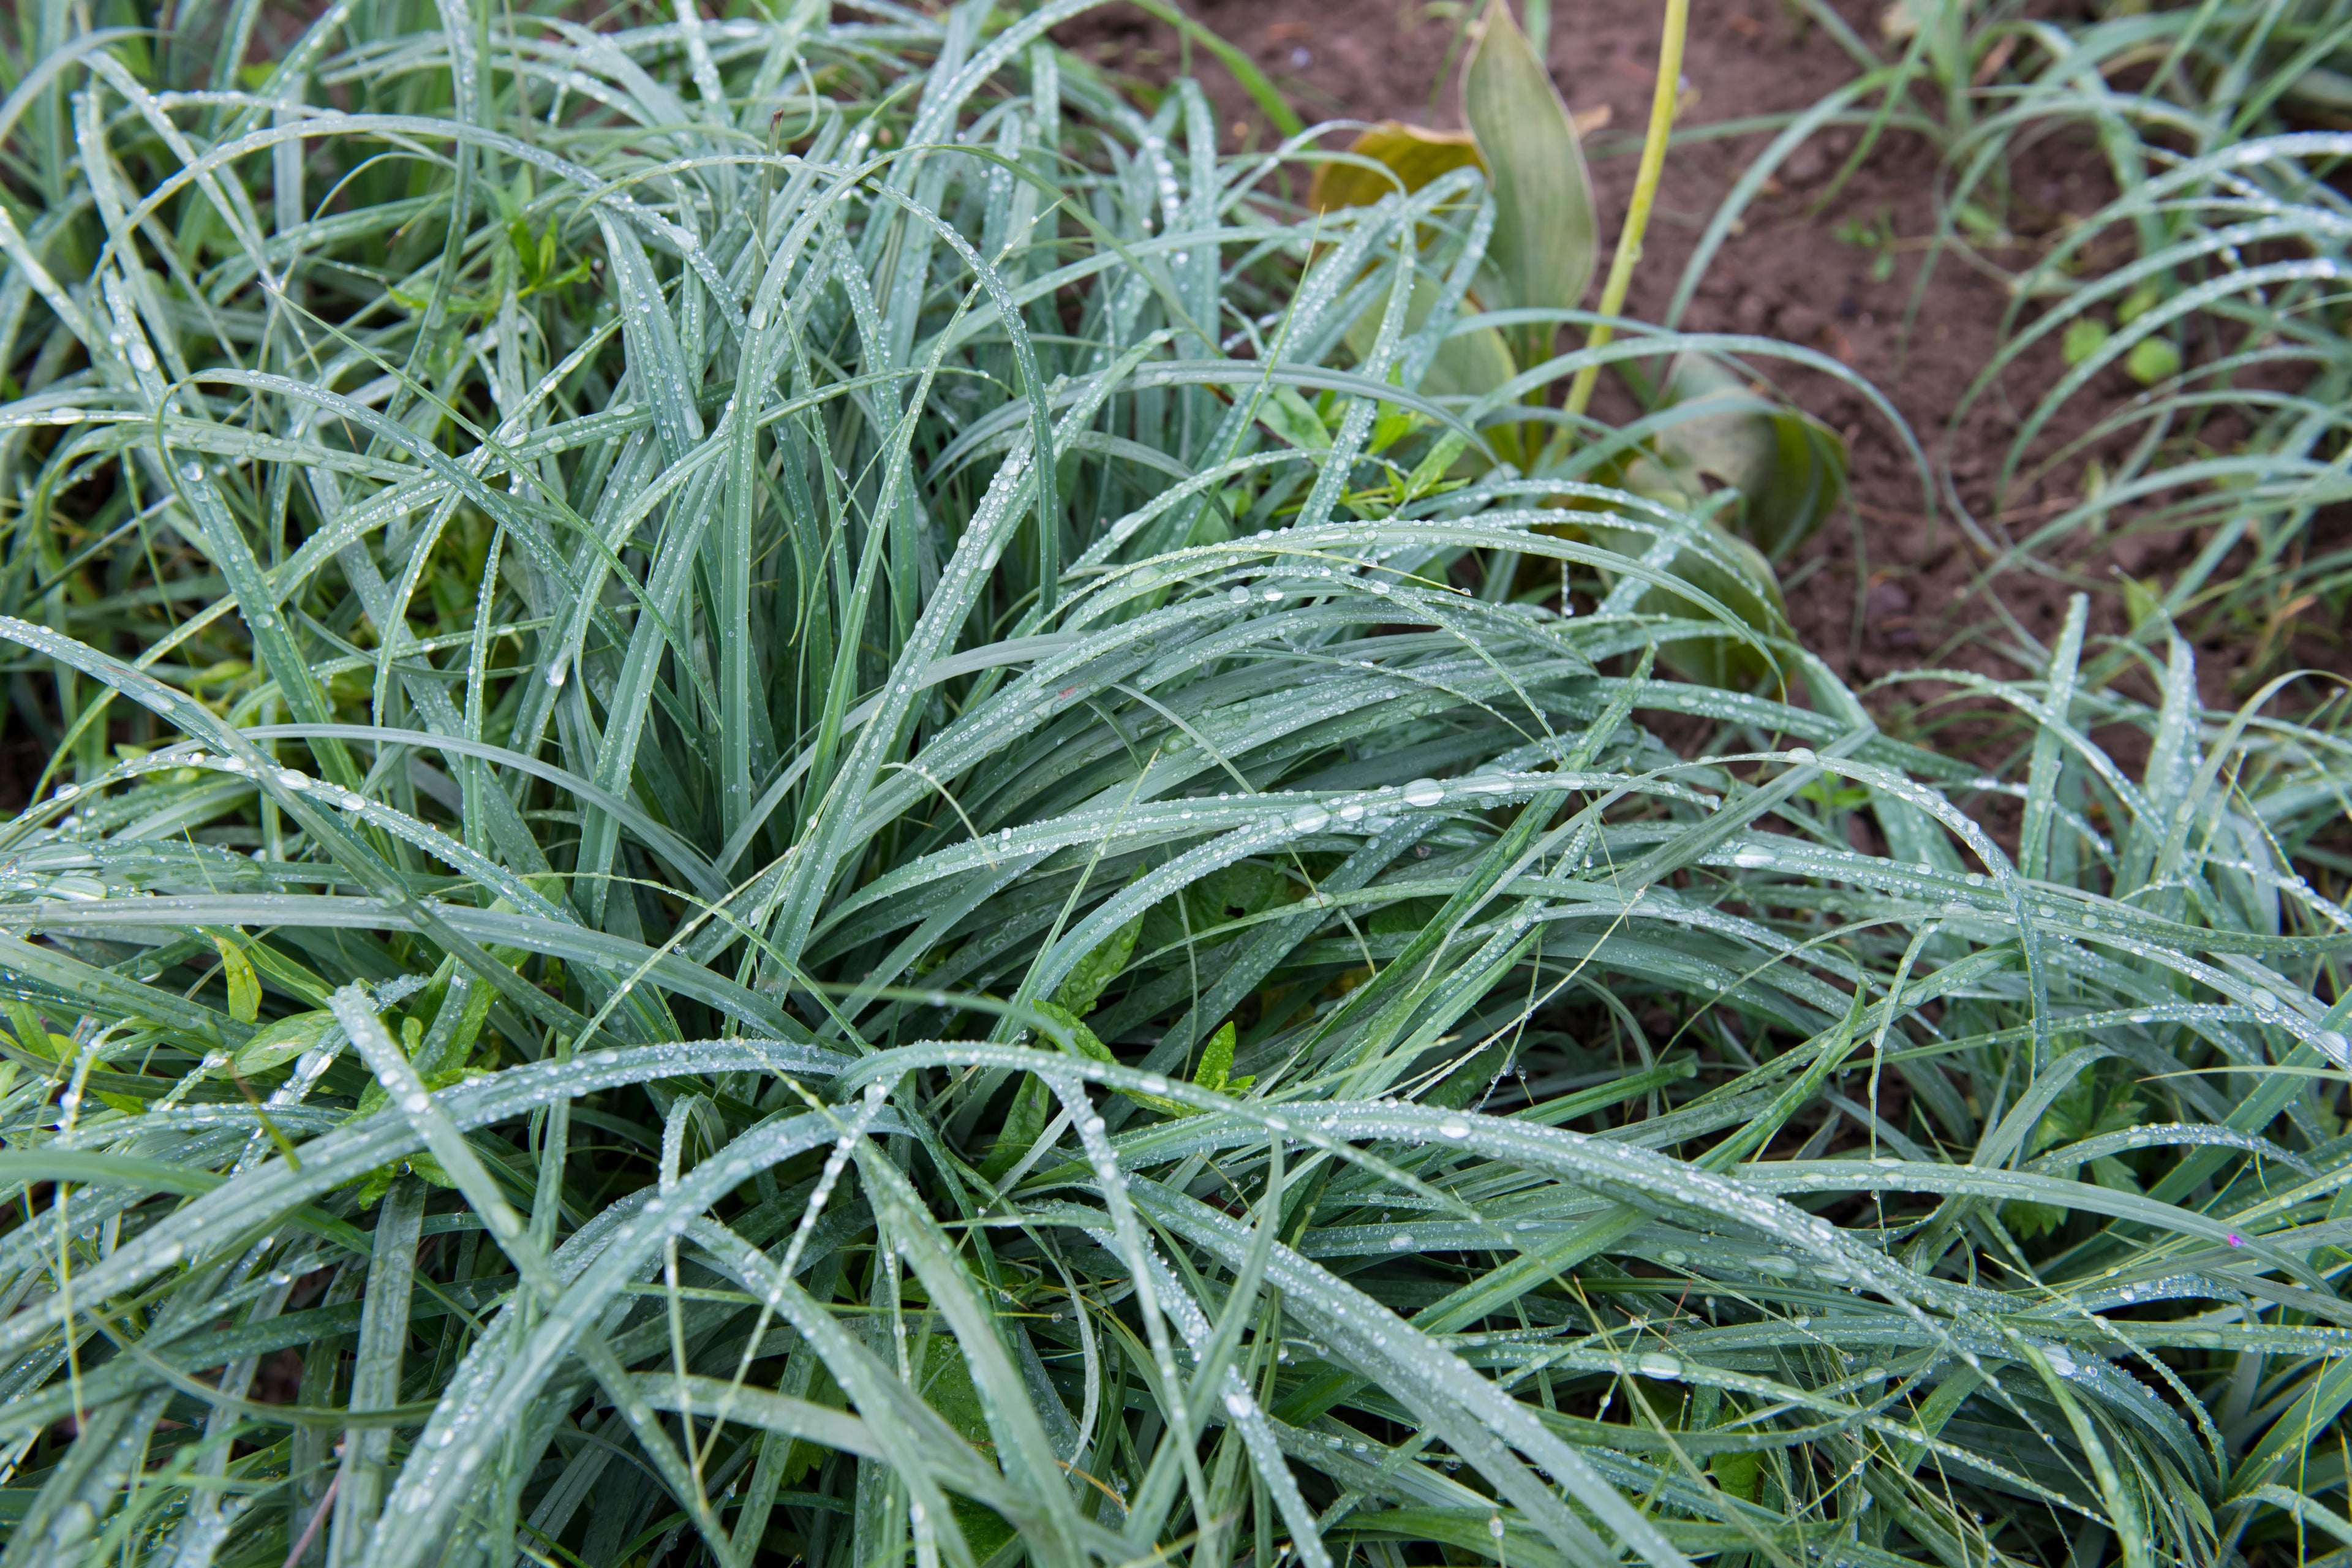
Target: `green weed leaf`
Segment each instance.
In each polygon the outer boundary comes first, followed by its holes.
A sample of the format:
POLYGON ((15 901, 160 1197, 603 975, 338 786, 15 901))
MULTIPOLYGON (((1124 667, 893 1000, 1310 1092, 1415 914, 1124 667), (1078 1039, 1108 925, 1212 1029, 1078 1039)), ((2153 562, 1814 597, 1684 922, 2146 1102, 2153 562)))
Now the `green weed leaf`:
POLYGON ((1600 240, 1590 177, 1573 121, 1543 62, 1534 54, 1506 0, 1489 0, 1464 68, 1460 92, 1464 111, 1492 180, 1497 214, 1482 278, 1496 307, 1571 309, 1582 302, 1596 264, 1600 240))

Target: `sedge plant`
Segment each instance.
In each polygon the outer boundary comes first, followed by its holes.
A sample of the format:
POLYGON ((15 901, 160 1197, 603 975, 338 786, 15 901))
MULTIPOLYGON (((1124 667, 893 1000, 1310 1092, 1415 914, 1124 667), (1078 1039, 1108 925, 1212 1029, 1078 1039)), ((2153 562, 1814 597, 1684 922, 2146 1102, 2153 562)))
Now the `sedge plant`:
POLYGON ((1300 201, 1328 137, 1233 156, 1194 83, 1139 109, 1051 40, 1083 3, 614 15, 390 0, 143 12, 44 0, 21 11, 0 115, 9 741, 43 757, 37 794, 1 831, 0 1564, 1080 1563, 2280 1563, 2326 1553, 2343 1524, 2345 913, 2315 866, 2352 765, 2325 724, 2204 707, 2187 642, 2163 644, 2159 701, 2088 674, 2082 618, 2034 678, 1990 688, 2038 737, 2014 776, 1889 738, 1826 667, 1688 569, 1749 498, 1715 482, 1631 484, 1711 428, 1672 415, 1509 459, 1488 433, 1535 425, 1583 364, 1699 362, 1769 347, 1636 328, 1471 388, 1444 377, 1448 346, 1577 314, 1479 299, 1498 197, 1475 165, 1346 206, 1300 201), (1669 677, 1709 648, 1763 664, 1761 689, 1669 677))

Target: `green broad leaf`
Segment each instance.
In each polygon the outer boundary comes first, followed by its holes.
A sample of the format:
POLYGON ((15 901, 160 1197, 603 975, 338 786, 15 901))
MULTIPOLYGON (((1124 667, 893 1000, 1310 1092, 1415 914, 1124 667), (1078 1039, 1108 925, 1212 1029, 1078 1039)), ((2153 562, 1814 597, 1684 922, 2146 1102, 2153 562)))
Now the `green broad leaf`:
POLYGON ((1707 355, 1679 356, 1670 375, 1669 395, 1676 420, 1658 436, 1658 448, 1670 466, 1685 474, 1738 489, 1738 531, 1772 561, 1782 561, 1818 529, 1845 496, 1848 455, 1838 433, 1793 407, 1756 395, 1733 368, 1707 355))
MULTIPOLYGON (((1423 374, 1418 391, 1433 397, 1483 398, 1506 385, 1519 371, 1504 334, 1492 327, 1484 327, 1447 336, 1423 374)), ((1436 282, 1425 274, 1416 275, 1407 309, 1405 331, 1417 332, 1427 324, 1444 294, 1436 282)), ((1371 358, 1381 321, 1379 310, 1367 310, 1349 324, 1345 340, 1360 362, 1371 358)), ((1449 430, 1445 438, 1466 444, 1466 437, 1449 430)))
MULTIPOLYGON (((453 966, 450 980, 442 989, 429 1026, 418 1016, 404 1019, 401 1027, 403 1047, 429 1088, 438 1089, 461 1080, 471 1069, 469 1064, 496 994, 488 984, 456 974, 453 966)), ((362 1091, 357 1110, 366 1115, 389 1103, 389 1095, 381 1083, 371 1080, 362 1091)), ((519 969, 526 955, 494 947, 493 952, 519 969)), ((425 1001, 434 1001, 433 993, 428 990, 425 1001)))
POLYGON ((1081 959, 1065 978, 1053 998, 1055 1006, 1079 1019, 1090 1012, 1103 991, 1125 968, 1134 951, 1146 917, 1139 913, 1081 959))
MULTIPOLYGON (((806 1439, 794 1438, 781 1469, 781 1484, 787 1489, 799 1486, 834 1451, 806 1439)), ((815 1405, 835 1410, 847 1410, 848 1399, 829 1370, 818 1360, 810 1368, 808 1387, 800 1396, 815 1405)))
POLYGON ((1043 1081, 1034 1075, 1023 1074, 1015 1087, 1013 1100, 1003 1127, 979 1170, 992 1183, 1003 1177, 1035 1142, 1050 1121, 1052 1096, 1043 1081))
POLYGON ((1570 309, 1581 302, 1596 266, 1600 241, 1591 184, 1573 119, 1505 0, 1490 0, 1463 71, 1461 101, 1494 190, 1496 213, 1480 290, 1494 307, 1570 309))
POLYGON ((1276 384, 1263 389, 1256 405, 1256 419, 1278 438, 1295 448, 1323 451, 1330 447, 1330 434, 1315 409, 1295 388, 1276 384))
POLYGON ((1365 922, 1366 929, 1378 935, 1412 935, 1420 932, 1444 908, 1444 900, 1432 898, 1418 898, 1400 900, 1379 906, 1365 922))
POLYGON ((1981 241, 1990 241, 2005 237, 2006 227, 1996 216, 1977 203, 1965 201, 1955 205, 1953 215, 1957 222, 1973 237, 1981 241))
POLYGON ((1149 952, 1181 943, 1230 923, 1272 910, 1297 897, 1297 887, 1278 872, 1254 860, 1242 860, 1210 873, 1185 889, 1180 898, 1165 899, 1146 911, 1139 946, 1149 952))
POLYGON ((318 1046, 335 1023, 331 1012, 313 1011, 296 1014, 271 1022, 239 1048, 232 1063, 236 1073, 250 1076, 284 1064, 318 1046))
POLYGON ((982 1401, 964 1353, 952 1334, 936 1333, 925 1336, 922 1345, 921 1397, 960 1435, 986 1452, 994 1446, 982 1401))
POLYGON ((1253 859, 1235 862, 1197 883, 1196 889, 1212 906, 1212 915, 1221 913, 1225 919, 1258 914, 1289 901, 1297 893, 1293 884, 1274 868, 1253 859))
POLYGON ((1310 188, 1309 204, 1318 211, 1373 205, 1393 193, 1415 191, 1445 174, 1465 166, 1486 167, 1476 139, 1467 132, 1445 132, 1388 120, 1361 132, 1347 149, 1349 160, 1318 163, 1310 188), (1380 165, 1370 168, 1358 159, 1380 165))
POLYGON ((2150 336, 2135 344, 2126 356, 2125 368, 2133 380, 2145 386, 2170 379, 2180 372, 2183 361, 2179 350, 2169 340, 2150 336))
POLYGON ((31 1053, 53 1060, 65 1060, 71 1056, 73 1047, 69 1037, 57 1035, 48 1030, 38 1010, 21 997, 5 998, 5 1008, 19 1045, 31 1053))
POLYGON ((1424 1103, 1459 1110, 1488 1092, 1498 1077, 1508 1065, 1519 1043, 1511 1035, 1501 1035, 1462 1062, 1423 1097, 1424 1103))
MULTIPOLYGON (((1078 1054, 1097 1061, 1113 1062, 1116 1058, 1112 1052, 1076 1014, 1056 1003, 1036 1002, 1030 1005, 1037 1013, 1067 1031, 1078 1054)), ((1041 1032, 1040 1047, 1049 1049, 1059 1048, 1052 1035, 1041 1032)))
POLYGON ((1254 1076, 1245 1076, 1238 1079, 1231 1079, 1231 1070, 1237 1045, 1236 1026, 1229 1020, 1221 1026, 1203 1045, 1194 1080, 1201 1088, 1222 1092, 1239 1092, 1254 1082, 1254 1076))
POLYGON ((1999 1206, 2001 1223, 2021 1241, 2032 1241, 2054 1233, 2063 1225, 2067 1216, 2066 1211, 2059 1206, 2033 1200, 2007 1200, 1999 1206))
MULTIPOLYGON (((1051 1119, 1054 1097, 1044 1082, 1034 1075, 1024 1074, 1003 1129, 980 1168, 982 1175, 992 1181, 1012 1168, 1034 1143, 1051 1119)), ((1100 1062, 1116 1062, 1115 1055, 1073 1011, 1056 1002, 1032 1002, 1031 1008, 1067 1032, 1078 1054, 1100 1062)), ((1038 1047, 1049 1050, 1060 1048, 1051 1034, 1039 1030, 1038 1047)))
POLYGON ((1156 1111, 1172 1120, 1201 1114, 1198 1109, 1186 1102, 1165 1097, 1129 1089, 1128 1097, 1138 1104, 1156 1111))
POLYGON ((1796 793, 1797 797, 1812 802, 1826 812, 1853 812, 1870 799, 1870 791, 1857 786, 1843 786, 1832 788, 1817 780, 1802 786, 1796 793))
MULTIPOLYGON (((1230 1019, 1219 1026, 1203 1044, 1192 1081, 1199 1087, 1218 1093, 1239 1094, 1254 1085, 1255 1074, 1232 1078, 1231 1069, 1237 1045, 1237 1027, 1230 1019)), ((1183 1101, 1129 1089, 1128 1097, 1174 1120, 1202 1114, 1201 1109, 1183 1101)))
POLYGON ((378 1167, 359 1180, 352 1188, 362 1211, 374 1207, 402 1175, 413 1175, 435 1187, 445 1190, 457 1190, 457 1184, 438 1160, 428 1152, 418 1151, 400 1162, 378 1167))
POLYGON ((420 1151, 404 1163, 404 1169, 432 1185, 446 1190, 457 1190, 458 1184, 436 1158, 430 1153, 420 1151))
POLYGON ((1715 1454, 1709 1459, 1707 1468, 1717 1488, 1727 1495, 1746 1501, 1754 1501, 1761 1468, 1760 1456, 1752 1452, 1727 1451, 1715 1454))
POLYGON ((1468 437, 1460 431, 1447 430, 1437 439, 1407 477, 1402 489, 1403 499, 1410 500, 1433 493, 1446 481, 1447 474, 1467 448, 1468 437))
POLYGON ((1377 455, 1386 451, 1425 422, 1421 416, 1383 402, 1379 406, 1372 431, 1366 446, 1367 453, 1377 455))
MULTIPOLYGON (((1489 326, 1449 336, 1439 348, 1422 381, 1421 390, 1433 396, 1480 399, 1498 390, 1518 374, 1518 365, 1502 332, 1489 326)), ((1448 437, 1466 445, 1466 437, 1451 431, 1448 437)), ((1435 286, 1423 283, 1433 295, 1435 286)))
MULTIPOLYGON (((923 1350, 920 1398, 982 1455, 992 1455, 996 1448, 980 1394, 962 1349, 951 1334, 937 1333, 927 1336, 923 1350)), ((949 1501, 954 1519, 975 1559, 983 1562, 1013 1538, 1014 1529, 992 1509, 966 1496, 951 1492, 949 1501)))
POLYGON ((507 230, 509 242, 515 254, 526 282, 535 282, 540 274, 540 249, 532 236, 528 223, 520 216, 509 220, 507 230))
POLYGON ((415 1054, 418 1070, 429 1078, 439 1071, 461 1069, 470 1061, 497 994, 489 985, 477 980, 464 987, 462 1005, 453 996, 444 998, 444 1008, 458 1005, 453 1025, 444 1033, 443 1017, 437 1015, 415 1054))
POLYGON ((241 945, 226 938, 215 937, 214 942, 219 953, 227 992, 228 1009, 231 1016, 238 1022, 249 1024, 257 1021, 261 996, 260 982, 253 964, 241 945))
POLYGON ((2028 1152, 2033 1154, 2065 1144, 2137 1126, 2142 1119, 2144 1109, 2139 1100, 2116 1089, 2104 1088, 2094 1073, 2086 1071, 2074 1079, 2038 1121, 2029 1141, 2028 1152))
POLYGON ((2101 350, 2113 333, 2105 322, 2095 317, 2084 316, 2070 322, 2062 337, 2061 351, 2064 363, 2071 366, 2081 363, 2101 350))

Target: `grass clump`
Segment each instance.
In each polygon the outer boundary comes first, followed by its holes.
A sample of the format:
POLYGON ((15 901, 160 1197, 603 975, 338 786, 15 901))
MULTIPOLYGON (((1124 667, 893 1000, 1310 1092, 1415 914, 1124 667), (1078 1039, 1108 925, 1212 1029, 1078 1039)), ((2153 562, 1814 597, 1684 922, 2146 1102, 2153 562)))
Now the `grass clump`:
POLYGON ((1886 738, 1824 667, 1708 584, 1773 592, 1765 555, 1712 543, 1744 510, 1694 454, 1721 404, 1609 434, 1546 401, 1589 363, 1706 364, 1737 344, 1644 331, 1469 389, 1438 375, 1449 343, 1590 317, 1478 307, 1493 204, 1475 168, 1323 214, 1299 201, 1320 141, 1233 160, 1196 86, 1137 110, 1047 37, 1082 5, 622 17, 590 31, 556 16, 364 0, 307 18, 270 67, 238 70, 260 9, 184 9, 165 35, 51 3, 23 14, 5 139, 10 722, 50 754, 39 797, 5 828, 5 1549, 0 1561, 206 1563, 2152 1563, 2315 1559, 2343 1523, 2343 910, 2307 878, 2352 769, 2324 728, 2202 706, 2188 646, 2167 642, 2153 706, 2084 678, 2082 616, 2036 679, 1987 689, 2035 726, 2014 778, 1886 738))
POLYGON ((2341 410, 2347 384, 2346 202, 2332 177, 2348 148, 2338 90, 2341 26, 2320 6, 2295 5, 2271 18, 2246 8, 2116 15, 2072 34, 1986 18, 1973 37, 2011 63, 1981 117, 1951 142, 1948 241, 1960 260, 2002 275, 2014 298, 2008 340, 1969 395, 1980 399, 2038 343, 2060 343, 2065 371, 2024 405, 1990 497, 1995 513, 2031 485, 2075 486, 2080 497, 2027 531, 1970 525, 2002 562, 2065 574, 2056 561, 2085 537, 2184 538, 2198 547, 2182 571, 2126 581, 2125 619, 2156 644, 2174 622, 2241 648, 2242 691, 2312 656, 2334 662, 2352 591, 2352 560, 2331 520, 2346 499, 2341 410), (2009 234, 2011 165, 2056 155, 2089 167, 2115 195, 2042 243, 2021 251, 2009 234), (2117 381, 2148 389, 2128 401, 2112 395, 2117 381))

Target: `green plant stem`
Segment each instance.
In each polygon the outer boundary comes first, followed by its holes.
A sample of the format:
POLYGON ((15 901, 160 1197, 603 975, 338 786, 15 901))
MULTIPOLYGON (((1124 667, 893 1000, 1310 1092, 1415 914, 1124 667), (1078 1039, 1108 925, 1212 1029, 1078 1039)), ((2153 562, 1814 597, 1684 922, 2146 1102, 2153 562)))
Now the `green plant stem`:
MULTIPOLYGON (((1688 0, 1667 0, 1656 81, 1634 188, 1601 299, 1600 315, 1612 319, 1621 311, 1641 254, 1642 242, 1662 174, 1679 91, 1682 60, 1688 22, 1688 0)), ((1571 415, 1582 415, 1590 402, 1599 368, 1595 363, 1580 369, 1570 387, 1565 408, 1571 415)), ((1612 321, 1605 320, 1593 323, 1585 343, 1588 350, 1599 349, 1614 338, 1612 321)))

